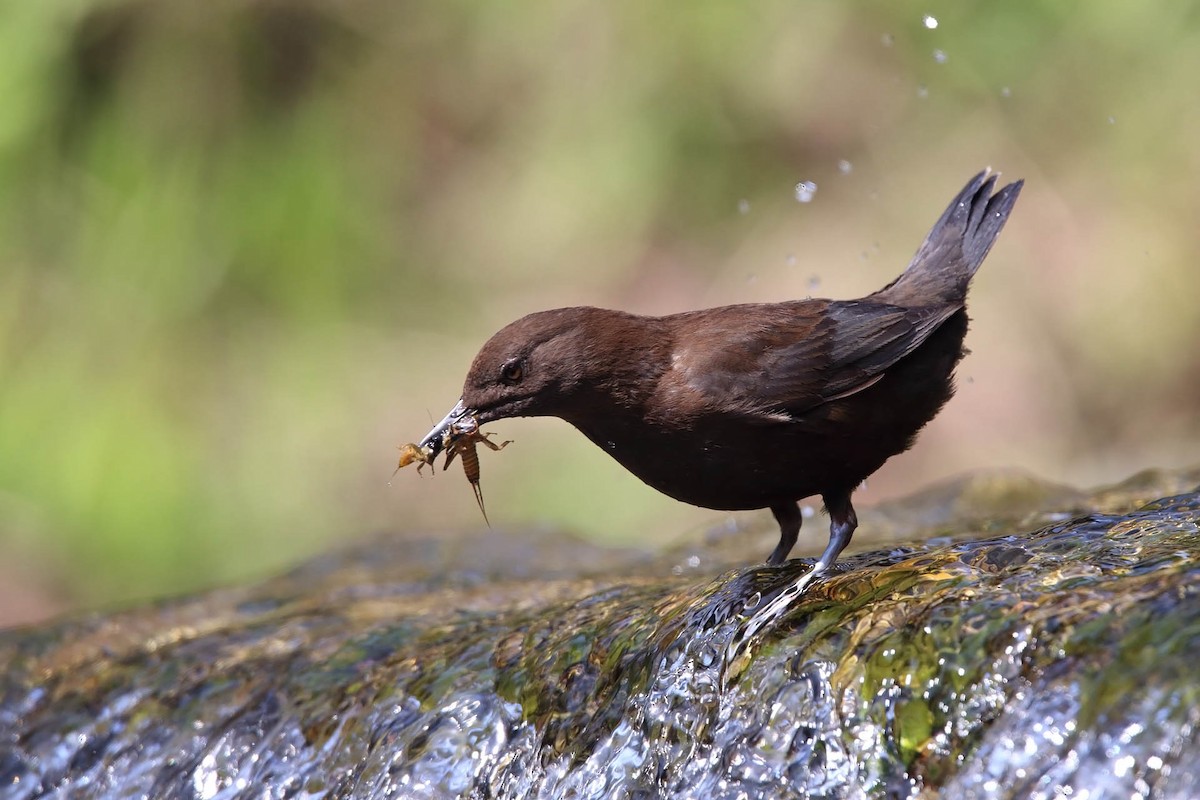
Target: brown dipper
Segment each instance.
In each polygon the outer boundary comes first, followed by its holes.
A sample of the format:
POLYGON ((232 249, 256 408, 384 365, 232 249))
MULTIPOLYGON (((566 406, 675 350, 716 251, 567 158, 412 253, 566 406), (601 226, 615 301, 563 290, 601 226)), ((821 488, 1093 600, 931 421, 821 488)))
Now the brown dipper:
POLYGON ((859 300, 806 299, 770 304, 740 304, 657 317, 589 307, 565 308, 533 313, 503 328, 482 347, 467 376, 460 402, 420 443, 438 453, 448 430, 519 416, 557 416, 567 421, 648 485, 680 501, 716 510, 770 509, 780 527, 780 540, 767 563, 783 563, 796 541, 802 521, 798 500, 820 493, 831 519, 829 543, 810 574, 816 575, 831 567, 858 525, 850 494, 891 456, 903 452, 954 393, 953 369, 962 357, 967 323, 965 300, 969 283, 1002 229, 1023 185, 1020 180, 992 194, 996 177, 985 170, 970 181, 935 224, 905 272, 884 288, 859 300))

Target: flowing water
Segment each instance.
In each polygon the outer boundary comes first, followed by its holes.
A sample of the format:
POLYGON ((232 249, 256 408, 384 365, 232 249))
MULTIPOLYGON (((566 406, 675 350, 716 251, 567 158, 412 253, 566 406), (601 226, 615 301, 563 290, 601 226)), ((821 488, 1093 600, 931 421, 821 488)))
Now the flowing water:
POLYGON ((441 559, 386 539, 325 558, 274 581, 161 605, 0 634, 0 798, 28 798, 974 798, 1196 798, 1200 787, 1200 493, 1178 494, 1125 513, 1076 512, 1121 509, 1149 490, 1145 478, 1113 493, 1074 497, 1059 513, 1057 491, 1035 486, 1037 502, 978 520, 944 513, 963 493, 935 494, 889 512, 933 522, 938 538, 860 553, 841 562, 842 571, 802 586, 807 562, 723 569, 747 557, 746 533, 714 533, 706 543, 657 559, 492 534, 495 549, 473 548, 441 559), (1043 520, 1026 529, 1010 519, 1043 520))

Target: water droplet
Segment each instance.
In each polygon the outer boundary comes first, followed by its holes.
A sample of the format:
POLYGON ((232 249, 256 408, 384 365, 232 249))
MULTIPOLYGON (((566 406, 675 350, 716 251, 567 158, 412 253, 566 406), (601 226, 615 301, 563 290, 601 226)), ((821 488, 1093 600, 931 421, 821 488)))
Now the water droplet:
POLYGON ((917 87, 917 94, 918 98, 924 99, 929 96, 929 91, 927 85, 922 84, 917 87))
POLYGON ((816 183, 812 181, 801 181, 796 184, 794 191, 795 197, 798 202, 804 203, 808 203, 812 201, 818 188, 816 183))
POLYGON ((694 569, 699 567, 701 562, 699 555, 690 555, 687 560, 687 566, 694 569))
POLYGON ((1108 116, 1107 118, 1107 122, 1111 125, 1115 124, 1116 120, 1115 116, 1108 116))
POLYGON ((943 50, 939 49, 935 49, 932 54, 935 62, 939 64, 944 64, 947 60, 947 54, 943 50))
POLYGON ((785 259, 785 264, 788 266, 795 266, 797 262, 797 256, 793 253, 788 253, 785 259))
POLYGON ((1009 86, 1005 86, 1001 88, 1000 93, 1001 97, 1007 98, 1011 97, 1011 90, 1009 86))
POLYGON ((748 214, 750 210, 750 203, 748 199, 743 198, 738 201, 737 205, 737 209, 739 214, 744 215, 748 214))
POLYGON ((809 278, 807 283, 807 287, 809 291, 814 291, 819 288, 821 281, 819 276, 814 275, 809 278))
POLYGON ((757 275, 754 273, 749 273, 746 278, 746 282, 749 286, 757 282, 757 275))
POLYGON ((848 160, 842 159, 837 162, 838 171, 843 175, 847 175, 851 173, 853 169, 853 164, 848 160))
POLYGON ((929 14, 923 15, 923 24, 925 28, 932 30, 938 28, 938 20, 933 16, 929 14))
POLYGON ((881 42, 883 46, 888 47, 893 47, 895 39, 893 35, 889 33, 884 33, 881 37, 881 42))

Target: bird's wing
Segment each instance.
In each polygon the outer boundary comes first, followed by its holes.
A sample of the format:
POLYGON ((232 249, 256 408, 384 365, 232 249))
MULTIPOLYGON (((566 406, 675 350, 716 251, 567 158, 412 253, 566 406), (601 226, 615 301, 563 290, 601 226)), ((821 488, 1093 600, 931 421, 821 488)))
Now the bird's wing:
POLYGON ((852 301, 809 301, 758 307, 758 313, 739 313, 708 320, 706 342, 676 347, 672 369, 693 396, 700 397, 709 409, 734 410, 765 421, 791 419, 817 406, 862 391, 881 379, 886 369, 911 353, 960 307, 954 305, 926 308, 905 308, 882 303, 860 300, 852 301))

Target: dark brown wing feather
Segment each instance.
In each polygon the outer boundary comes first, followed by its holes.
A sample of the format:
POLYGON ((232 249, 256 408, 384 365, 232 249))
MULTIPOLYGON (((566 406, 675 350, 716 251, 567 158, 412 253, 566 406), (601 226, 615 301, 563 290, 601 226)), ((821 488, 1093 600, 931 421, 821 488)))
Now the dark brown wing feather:
POLYGON ((819 405, 861 391, 876 382, 888 368, 914 351, 941 323, 958 310, 958 306, 910 309, 876 302, 815 300, 764 306, 738 306, 701 312, 707 314, 704 347, 676 349, 673 377, 685 381, 692 394, 702 397, 704 406, 736 412, 765 422, 794 418, 819 405))
MULTIPOLYGON (((933 331, 958 310, 959 306, 906 308, 865 301, 832 302, 828 317, 832 321, 830 361, 821 393, 821 403, 851 394, 872 384, 889 368, 910 354, 926 340, 933 331)), ((799 413, 805 408, 788 407, 790 412, 799 413)))

